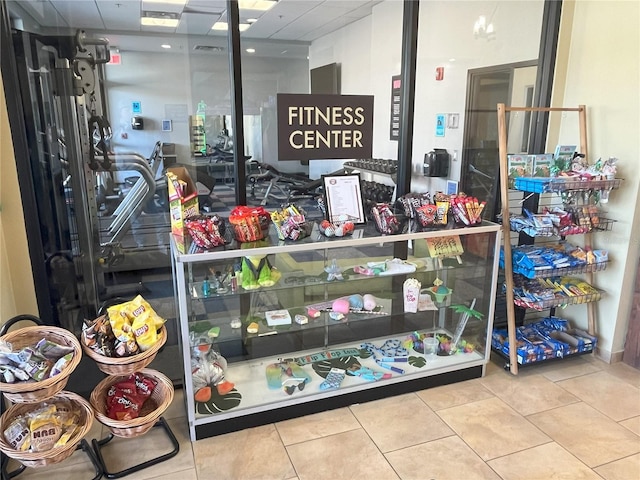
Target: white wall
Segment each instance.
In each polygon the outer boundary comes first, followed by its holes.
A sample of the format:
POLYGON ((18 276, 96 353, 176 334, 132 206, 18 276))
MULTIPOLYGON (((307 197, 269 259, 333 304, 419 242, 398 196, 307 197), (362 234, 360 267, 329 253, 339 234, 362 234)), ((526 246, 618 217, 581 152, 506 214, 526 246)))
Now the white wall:
MULTIPOLYGON (((422 172, 423 155, 435 148, 446 148, 451 152, 457 149, 459 161, 462 148, 467 75, 469 69, 537 59, 538 54, 543 6, 543 0, 510 2, 421 0, 420 4, 413 154, 413 172, 422 172), (495 40, 475 39, 473 35, 473 24, 481 13, 491 18, 497 31, 495 40), (459 113, 459 129, 446 129, 445 137, 435 137, 435 116, 439 113, 459 113), (434 73, 437 66, 445 67, 444 81, 436 81, 434 73)), ((311 68, 333 62, 341 63, 342 94, 375 94, 373 157, 397 159, 398 143, 389 139, 391 76, 401 74, 403 2, 390 0, 374 6, 372 15, 313 42, 309 51, 311 68)), ((412 191, 430 191, 443 190, 446 185, 445 180, 414 175, 412 191)), ((460 179, 460 162, 452 162, 450 178, 456 180, 460 179)))
MULTIPOLYGON (((114 134, 113 144, 116 151, 135 151, 149 157, 156 141, 175 144, 179 162, 188 162, 191 157, 188 117, 196 112, 198 103, 202 100, 207 104, 206 116, 231 115, 229 64, 227 55, 189 55, 165 52, 156 53, 122 52, 122 65, 107 65, 106 69, 109 115, 114 134), (145 124, 144 131, 131 130, 132 101, 140 101, 145 124), (172 120, 173 132, 162 132, 162 119, 172 120)), ((243 101, 245 114, 260 116, 262 106, 273 104, 273 98, 278 92, 295 93, 305 93, 309 91, 308 61, 297 59, 279 59, 244 56, 242 62, 243 86, 243 101)), ((252 139, 248 139, 248 149, 253 148, 257 151, 244 151, 261 161, 262 155, 252 139)), ((218 133, 207 131, 208 138, 218 133)), ((230 116, 226 122, 230 126, 230 116)))
MULTIPOLYGON (((623 350, 633 295, 634 282, 640 248, 639 205, 638 189, 640 182, 640 170, 638 166, 640 155, 640 88, 640 3, 624 1, 581 1, 565 3, 563 10, 571 23, 563 23, 564 34, 560 54, 568 60, 561 67, 555 84, 563 89, 554 93, 554 106, 574 107, 583 104, 587 107, 589 162, 614 156, 619 158, 618 177, 624 179, 621 188, 611 193, 610 202, 605 206, 609 217, 617 220, 612 231, 593 235, 594 247, 608 249, 610 262, 606 270, 594 275, 595 284, 607 292, 597 304, 598 330, 601 352, 606 359, 611 354, 614 360, 619 359, 623 350)), ((577 115, 567 114, 562 116, 559 141, 577 143, 577 115)), ((584 310, 580 311, 580 306, 565 310, 586 326, 584 310)))

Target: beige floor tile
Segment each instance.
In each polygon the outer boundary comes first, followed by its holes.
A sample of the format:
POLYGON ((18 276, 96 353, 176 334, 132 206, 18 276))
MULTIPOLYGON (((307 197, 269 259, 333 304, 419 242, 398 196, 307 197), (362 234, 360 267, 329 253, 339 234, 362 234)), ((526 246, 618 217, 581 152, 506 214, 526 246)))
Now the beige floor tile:
POLYGON ((501 478, 511 480, 540 480, 555 479, 578 480, 598 480, 600 477, 584 464, 555 442, 552 442, 486 462, 501 478))
POLYGON ((403 448, 439 438, 453 435, 452 430, 423 402, 415 394, 407 394, 351 406, 351 410, 362 426, 383 453, 403 448))
POLYGON ((475 401, 493 397, 494 395, 482 385, 478 379, 467 381, 428 389, 416 392, 417 396, 423 400, 429 407, 435 411, 475 401))
POLYGON ((450 480, 499 480, 498 476, 457 436, 451 436, 385 454, 387 459, 398 474, 404 480, 420 480, 427 479, 450 480))
POLYGON ((165 412, 163 414, 164 419, 171 419, 175 418, 186 417, 186 412, 184 400, 184 389, 175 389, 174 398, 172 402, 165 412))
POLYGON ((623 480, 636 479, 640 478, 640 454, 636 454, 593 469, 606 480, 623 480))
POLYGON ((193 468, 188 470, 177 472, 170 473, 163 475, 158 476, 153 478, 153 480, 198 480, 198 477, 195 468, 193 468))
POLYGON ((341 408, 280 422, 275 425, 284 445, 289 445, 327 436, 355 429, 362 428, 357 420, 348 408, 341 408))
POLYGON ((193 449, 198 479, 234 480, 239 479, 245 480, 262 479, 269 480, 295 478, 295 472, 274 425, 270 424, 201 440, 193 443, 193 449))
POLYGON ((484 461, 536 446, 551 441, 548 437, 500 399, 494 397, 438 411, 437 413, 484 461))
POLYGON ((580 400, 541 375, 531 375, 526 377, 514 376, 501 376, 495 375, 480 379, 480 383, 496 396, 501 399, 522 415, 528 415, 579 401, 580 400))
POLYGON ((636 387, 640 387, 640 369, 637 369, 623 362, 618 362, 613 364, 605 364, 604 370, 608 373, 636 387))
MULTIPOLYGON (((147 433, 139 437, 128 439, 115 437, 108 443, 102 447, 101 451, 108 470, 113 473, 117 472, 171 451, 173 448, 163 429, 157 427, 152 429, 147 433)), ((167 421, 179 443, 180 451, 176 456, 168 460, 135 473, 136 480, 150 479, 162 475, 193 469, 194 463, 193 453, 188 433, 187 420, 183 418, 173 419, 167 421)))
POLYGON ((286 447, 300 480, 323 480, 364 479, 375 478, 375 480, 398 479, 397 475, 387 461, 364 431, 360 430, 354 430, 293 445, 286 447))
POLYGON ((602 371, 580 377, 561 381, 557 383, 561 387, 616 421, 620 421, 640 415, 640 389, 627 383, 621 381, 606 371, 602 371))
MULTIPOLYGON (((23 480, 50 480, 54 479, 77 480, 86 480, 95 477, 95 470, 92 464, 88 461, 82 461, 67 465, 66 460, 59 464, 40 468, 28 468, 16 478, 23 480)), ((13 464, 12 462, 8 471, 13 471, 13 464)), ((79 454, 77 451, 74 455, 79 454)))
POLYGON ((621 426, 594 408, 584 403, 580 402, 544 412, 528 416, 528 420, 591 468, 640 452, 640 437, 621 426))
POLYGON ((618 423, 636 434, 636 435, 640 436, 640 416, 636 417, 635 417, 619 422, 618 423))
POLYGON ((579 356, 565 359, 561 361, 555 361, 541 366, 537 373, 542 375, 551 381, 555 382, 596 372, 602 370, 603 361, 598 363, 587 360, 587 356, 579 356))

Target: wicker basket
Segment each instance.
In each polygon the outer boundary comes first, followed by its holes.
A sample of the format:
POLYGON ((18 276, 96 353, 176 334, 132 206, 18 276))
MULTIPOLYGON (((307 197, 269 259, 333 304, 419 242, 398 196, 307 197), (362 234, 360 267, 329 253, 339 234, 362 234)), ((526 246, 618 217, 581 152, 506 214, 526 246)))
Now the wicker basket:
POLYGON ((147 433, 155 424, 158 419, 170 405, 174 396, 174 390, 172 382, 165 376, 157 371, 149 369, 142 369, 140 373, 157 381, 157 385, 143 406, 139 418, 123 421, 115 420, 107 416, 107 392, 112 385, 126 379, 129 375, 107 377, 98 384, 91 393, 90 402, 94 410, 96 419, 110 430, 113 435, 124 438, 133 438, 147 433))
POLYGON ((82 354, 81 344, 71 332, 61 328, 48 326, 32 326, 11 331, 0 338, 5 341, 11 343, 13 350, 19 350, 25 347, 34 345, 43 338, 47 339, 58 344, 73 347, 74 353, 72 360, 63 368, 62 372, 55 376, 38 382, 24 382, 8 383, 0 382, 0 389, 6 398, 13 403, 31 403, 41 401, 53 396, 64 389, 71 374, 80 362, 82 354))
POLYGON ((82 347, 86 355, 93 359, 100 370, 108 375, 129 375, 141 370, 150 364, 155 358, 159 350, 165 343, 167 339, 166 327, 163 325, 159 331, 159 336, 158 340, 154 345, 144 352, 138 354, 126 357, 107 357, 96 352, 87 346, 82 341, 82 347))
MULTIPOLYGON (((78 423, 79 427, 70 438, 66 444, 43 452, 24 452, 16 450, 9 445, 5 440, 4 435, 0 434, 0 451, 28 467, 38 468, 58 463, 72 455, 75 450, 77 445, 88 432, 92 426, 94 418, 93 411, 88 402, 77 394, 66 391, 61 391, 50 399, 53 400, 66 400, 70 401, 78 407, 80 417, 78 423)), ((4 426, 9 424, 18 415, 25 414, 36 409, 39 405, 29 404, 14 404, 0 417, 0 424, 4 426)))

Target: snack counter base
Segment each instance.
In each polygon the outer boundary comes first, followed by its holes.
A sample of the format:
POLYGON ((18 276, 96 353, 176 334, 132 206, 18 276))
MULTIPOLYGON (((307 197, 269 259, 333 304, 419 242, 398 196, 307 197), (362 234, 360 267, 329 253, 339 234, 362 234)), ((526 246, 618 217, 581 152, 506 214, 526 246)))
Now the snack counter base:
POLYGON ((282 408, 248 414, 236 417, 194 426, 195 440, 203 439, 245 429, 286 420, 366 402, 440 386, 482 377, 484 365, 476 366, 426 377, 422 377, 386 385, 377 384, 374 388, 322 398, 308 402, 295 404, 282 408))

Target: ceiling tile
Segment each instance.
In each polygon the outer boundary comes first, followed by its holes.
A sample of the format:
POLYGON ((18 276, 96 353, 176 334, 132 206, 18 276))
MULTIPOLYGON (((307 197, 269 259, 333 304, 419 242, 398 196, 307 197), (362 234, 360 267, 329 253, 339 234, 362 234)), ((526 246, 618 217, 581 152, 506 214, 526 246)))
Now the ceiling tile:
POLYGON ((176 33, 182 34, 199 35, 207 35, 213 25, 220 17, 220 15, 216 15, 195 13, 183 13, 180 20, 176 33))
POLYGON ((69 26, 76 28, 105 28, 99 11, 95 2, 83 2, 63 0, 50 0, 55 9, 64 17, 69 26))

